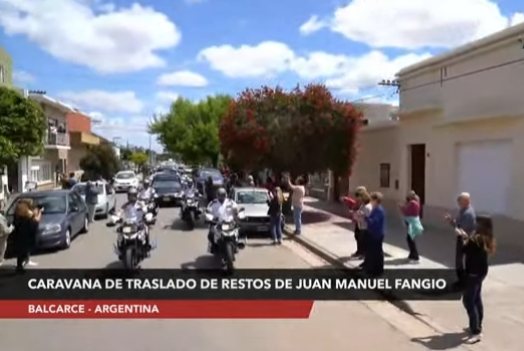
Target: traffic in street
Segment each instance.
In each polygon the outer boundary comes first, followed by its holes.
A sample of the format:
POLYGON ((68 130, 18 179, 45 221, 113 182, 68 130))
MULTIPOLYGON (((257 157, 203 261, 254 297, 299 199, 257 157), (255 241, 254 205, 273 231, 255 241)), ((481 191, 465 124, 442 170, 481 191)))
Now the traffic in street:
MULTIPOLYGON (((391 326, 391 322, 370 311, 368 306, 360 302, 316 302, 309 320, 80 320, 0 320, 2 348, 20 351, 31 350, 69 351, 73 344, 76 350, 90 350, 94 347, 106 349, 124 349, 128 351, 161 350, 232 350, 248 349, 255 350, 316 350, 321 349, 334 350, 347 341, 348 330, 352 330, 352 345, 377 349, 393 346, 395 350, 417 351, 426 348, 409 342, 409 336, 391 326), (376 339, 369 334, 379 333, 384 338, 376 339), (145 331, 148 335, 140 337, 145 331)), ((201 220, 192 231, 181 219, 178 207, 161 207, 155 224, 150 232, 157 244, 150 257, 144 260, 140 266, 145 269, 150 268, 220 268, 220 264, 207 250, 208 246, 207 237, 208 227, 201 220)), ((90 225, 87 233, 80 234, 73 239, 68 250, 46 250, 35 254, 31 259, 39 264, 37 268, 123 268, 122 263, 115 254, 113 248, 117 235, 114 227, 107 227, 107 219, 100 218, 90 225)), ((325 267, 326 263, 321 261, 292 241, 286 239, 283 245, 274 246, 268 235, 258 234, 249 236, 245 249, 240 251, 235 262, 237 268, 298 268, 325 267)), ((116 208, 120 207, 126 200, 126 193, 116 194, 116 208)), ((15 269, 16 259, 6 259, 2 269, 15 269)))

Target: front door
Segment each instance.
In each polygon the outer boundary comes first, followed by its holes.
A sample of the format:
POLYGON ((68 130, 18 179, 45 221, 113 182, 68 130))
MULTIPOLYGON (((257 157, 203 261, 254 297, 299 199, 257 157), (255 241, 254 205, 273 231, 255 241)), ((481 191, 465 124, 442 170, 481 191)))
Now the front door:
POLYGON ((426 144, 415 144, 411 146, 411 190, 415 191, 420 198, 421 205, 425 205, 425 184, 426 162, 426 144))
POLYGON ((73 236, 81 230, 83 223, 84 218, 81 214, 83 213, 81 205, 75 196, 70 192, 68 195, 68 217, 72 230, 71 235, 73 236))

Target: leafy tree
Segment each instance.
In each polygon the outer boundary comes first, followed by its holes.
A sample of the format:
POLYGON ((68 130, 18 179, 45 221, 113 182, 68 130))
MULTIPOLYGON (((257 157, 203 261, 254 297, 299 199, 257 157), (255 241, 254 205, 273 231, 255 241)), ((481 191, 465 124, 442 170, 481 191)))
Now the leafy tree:
POLYGON ((220 125, 221 152, 232 167, 252 169, 270 168, 278 172, 288 170, 295 174, 303 174, 319 172, 330 169, 340 176, 349 174, 356 154, 355 142, 358 129, 361 124, 362 116, 351 104, 336 100, 324 85, 308 85, 303 90, 299 87, 289 92, 276 88, 263 87, 255 90, 247 89, 230 105, 227 113, 220 125))
POLYGON ((133 151, 130 157, 130 161, 132 162, 141 169, 146 165, 149 159, 149 158, 148 154, 142 151, 133 151))
POLYGON ((220 152, 220 146, 218 134, 220 120, 227 110, 229 105, 232 100, 229 96, 221 95, 209 97, 203 101, 196 103, 184 98, 180 98, 172 104, 170 111, 168 114, 155 119, 150 128, 150 132, 157 135, 158 140, 164 147, 167 151, 176 155, 185 163, 190 164, 204 164, 208 163, 217 166, 220 152))
POLYGON ((15 161, 23 156, 34 155, 40 154, 43 150, 44 139, 46 127, 46 119, 43 111, 39 105, 33 101, 26 98, 14 90, 4 87, 0 87, 0 164, 7 164, 15 161))
POLYGON ((101 144, 99 145, 91 146, 88 150, 87 154, 80 160, 80 166, 84 172, 84 178, 94 180, 101 177, 107 180, 112 179, 115 174, 120 170, 120 161, 111 144, 101 144))

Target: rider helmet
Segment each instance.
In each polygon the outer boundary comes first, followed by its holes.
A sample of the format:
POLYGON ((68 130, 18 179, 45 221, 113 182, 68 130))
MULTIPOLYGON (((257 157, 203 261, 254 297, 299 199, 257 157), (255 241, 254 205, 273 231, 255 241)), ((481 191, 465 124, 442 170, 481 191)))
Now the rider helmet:
POLYGON ((225 189, 221 187, 217 191, 217 196, 218 200, 222 203, 226 200, 227 196, 227 193, 225 189))
POLYGON ((132 188, 129 188, 127 193, 128 201, 136 201, 138 198, 138 190, 134 187, 130 187, 132 188))

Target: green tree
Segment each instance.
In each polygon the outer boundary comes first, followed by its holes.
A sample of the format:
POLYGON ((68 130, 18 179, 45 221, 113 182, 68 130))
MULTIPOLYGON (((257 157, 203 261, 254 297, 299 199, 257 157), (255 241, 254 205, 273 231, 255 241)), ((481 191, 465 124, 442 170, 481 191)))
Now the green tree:
POLYGON ((46 119, 43 111, 39 105, 33 101, 26 98, 14 90, 4 87, 0 87, 0 164, 8 164, 15 161, 23 156, 38 155, 43 151, 44 139, 46 127, 46 119))
POLYGON ((142 151, 133 151, 130 157, 130 161, 132 162, 141 169, 146 165, 149 159, 149 158, 148 154, 142 151))
POLYGON ((107 180, 112 179, 115 174, 120 170, 120 162, 111 144, 101 144, 99 145, 91 146, 85 156, 80 161, 80 166, 84 172, 85 179, 95 180, 100 177, 101 177, 107 180))
POLYGON ((231 97, 225 95, 209 96, 207 99, 196 103, 184 98, 180 98, 172 104, 171 108, 169 113, 158 118, 150 125, 150 132, 157 135, 158 140, 164 147, 167 151, 176 155, 185 163, 194 165, 199 164, 205 164, 209 163, 215 166, 217 166, 220 152, 220 146, 218 134, 220 121, 226 112, 232 100, 231 97))

